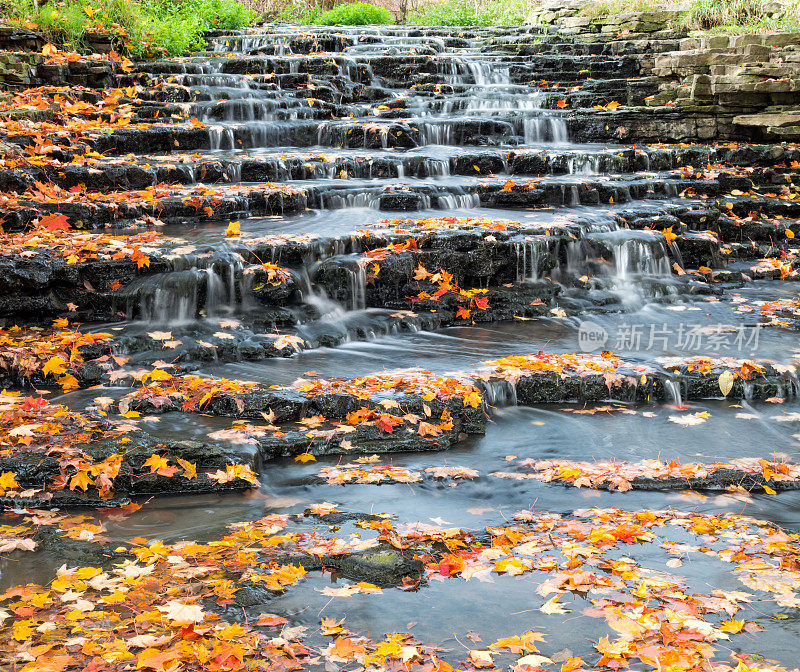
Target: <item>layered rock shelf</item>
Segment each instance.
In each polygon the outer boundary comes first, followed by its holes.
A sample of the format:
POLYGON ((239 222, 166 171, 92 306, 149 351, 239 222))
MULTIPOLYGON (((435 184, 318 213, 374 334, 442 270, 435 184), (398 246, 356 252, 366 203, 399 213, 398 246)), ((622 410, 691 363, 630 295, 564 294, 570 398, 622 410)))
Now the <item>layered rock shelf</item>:
MULTIPOLYGON (((573 330, 586 319, 624 319, 644 304, 675 312, 724 305, 749 317, 748 328, 779 330, 796 325, 796 307, 789 298, 762 302, 739 295, 756 287, 789 286, 800 277, 796 238, 800 233, 800 150, 765 126, 755 135, 741 118, 792 103, 789 83, 766 84, 777 62, 791 64, 795 41, 786 37, 691 40, 669 25, 672 15, 638 15, 604 23, 556 11, 546 27, 445 29, 396 27, 334 28, 273 26, 209 35, 207 52, 134 63, 113 53, 79 56, 45 48, 28 31, 3 32, 5 93, 0 96, 0 216, 0 384, 25 393, 26 412, 40 412, 34 391, 60 390, 94 415, 92 431, 111 440, 136 428, 126 455, 87 444, 76 463, 7 454, 8 471, 28 470, 16 484, 28 497, 61 505, 164 491, 205 491, 246 486, 271 459, 291 457, 444 450, 484 433, 497 407, 614 402, 639 406, 713 399, 741 400, 792 399, 798 394, 795 361, 720 352, 718 346, 673 358, 636 354, 621 338, 592 354, 536 341, 503 356, 479 355, 443 371, 411 368, 417 362, 395 361, 375 375, 313 375, 295 383, 227 374, 226 366, 262 366, 376 338, 512 325, 573 330), (223 423, 196 441, 160 440, 150 423, 190 413, 223 423), (107 390, 87 399, 87 387, 107 390)), ((744 329, 730 324, 699 331, 695 338, 744 329)), ((20 443, 11 418, 9 447, 20 443)))

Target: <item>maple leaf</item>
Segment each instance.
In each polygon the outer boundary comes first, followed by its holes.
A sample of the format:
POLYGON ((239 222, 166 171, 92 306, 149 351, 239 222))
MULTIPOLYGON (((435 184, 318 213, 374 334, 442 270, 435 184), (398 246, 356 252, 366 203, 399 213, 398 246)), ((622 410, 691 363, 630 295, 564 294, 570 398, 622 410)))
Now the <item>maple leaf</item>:
POLYGON ((198 623, 204 620, 205 614, 200 606, 195 604, 187 604, 176 600, 172 600, 157 608, 166 618, 174 623, 181 625, 188 625, 192 623, 198 623))
POLYGON ((535 644, 536 641, 544 641, 544 638, 540 632, 528 631, 522 635, 499 639, 494 644, 490 645, 490 649, 507 649, 513 653, 518 654, 526 651, 534 653, 538 653, 538 649, 535 644))
POLYGON ((419 280, 425 280, 431 277, 432 274, 428 272, 426 268, 420 263, 415 270, 413 275, 414 279, 419 280))
POLYGON ((565 614, 570 612, 571 610, 565 609, 563 605, 559 603, 560 595, 556 595, 539 608, 540 611, 547 614, 565 614))
POLYGON ((419 422, 418 432, 419 436, 423 437, 428 436, 437 436, 443 433, 441 429, 435 425, 425 422, 419 422))
POLYGON ((316 459, 311 453, 305 452, 295 456, 294 461, 304 463, 312 461, 316 461, 316 459))
POLYGON ((39 225, 50 231, 65 230, 69 230, 68 218, 62 214, 48 214, 39 219, 39 225))
POLYGON ((165 475, 169 470, 175 468, 170 468, 167 459, 155 453, 154 453, 141 465, 144 467, 149 467, 151 473, 157 473, 165 475))
POLYGON ((193 463, 181 458, 175 458, 180 467, 184 469, 183 477, 189 480, 193 479, 197 477, 196 464, 193 463))
POLYGON ((171 332, 153 331, 155 332, 148 332, 147 334, 151 339, 156 340, 162 340, 160 341, 168 340, 172 338, 171 332))
POLYGON ((66 362, 59 356, 55 355, 50 358, 42 368, 42 373, 46 376, 50 374, 54 376, 60 376, 66 372, 66 362))
POLYGON ((85 492, 89 486, 94 484, 93 480, 90 476, 88 470, 80 470, 74 474, 70 480, 69 487, 71 490, 80 489, 85 492))
POLYGON ((557 103, 557 105, 560 109, 564 109, 568 107, 568 103, 566 99, 559 99, 557 103))
POLYGON ((470 310, 463 307, 459 305, 456 312, 456 317, 460 319, 464 319, 465 320, 470 319, 471 314, 470 310))
POLYGON ((155 369, 147 374, 142 380, 143 383, 148 379, 153 382, 158 381, 170 380, 173 376, 168 372, 162 369, 155 369))
POLYGON ((286 618, 281 617, 274 614, 261 614, 256 622, 256 626, 269 627, 275 627, 279 626, 284 625, 288 622, 286 618))
POLYGON ((3 472, 0 476, 0 494, 5 494, 5 492, 11 490, 15 490, 19 488, 19 486, 17 482, 15 473, 11 472, 3 472))
POLYGON ((745 625, 745 620, 729 620, 722 622, 719 628, 721 631, 726 632, 733 634, 737 634, 742 631, 745 625))
POLYGON ((228 483, 237 479, 242 479, 254 486, 259 486, 259 481, 255 473, 249 466, 241 464, 233 464, 227 466, 225 471, 219 470, 215 472, 206 474, 208 478, 220 484, 228 483))
POLYGON ((225 231, 226 237, 236 237, 241 235, 240 224, 239 220, 234 222, 230 222, 228 226, 225 231))
POLYGON ((463 406, 470 406, 473 408, 477 408, 483 403, 483 398, 477 390, 473 390, 465 394, 463 398, 463 406))
POLYGON ((169 669, 175 666, 167 664, 180 659, 180 654, 173 650, 162 651, 155 648, 147 648, 138 655, 136 665, 136 669, 149 668, 159 672, 165 672, 169 669))
POLYGON ((539 667, 543 664, 553 663, 552 659, 545 656, 540 655, 536 654, 531 654, 521 658, 517 660, 517 665, 522 665, 535 667, 539 667))
POLYGON ((469 661, 472 666, 479 669, 486 668, 493 668, 494 664, 491 651, 487 650, 469 650, 469 661))
POLYGON ((67 374, 57 378, 58 385, 59 384, 65 392, 77 389, 80 387, 80 383, 76 377, 70 374, 67 374))
POLYGON ((678 236, 672 232, 672 226, 664 229, 661 232, 664 236, 668 244, 675 240, 678 236))

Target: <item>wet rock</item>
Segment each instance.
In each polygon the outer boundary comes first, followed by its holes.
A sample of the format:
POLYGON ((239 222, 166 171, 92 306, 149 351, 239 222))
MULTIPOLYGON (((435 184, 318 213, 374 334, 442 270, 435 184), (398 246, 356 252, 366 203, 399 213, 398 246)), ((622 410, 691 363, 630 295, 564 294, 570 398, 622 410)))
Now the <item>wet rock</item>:
POLYGON ((398 586, 406 576, 417 580, 422 576, 423 568, 422 562, 414 558, 413 549, 400 550, 386 543, 382 543, 377 546, 360 552, 334 556, 326 560, 326 564, 335 568, 339 574, 354 581, 364 581, 385 588, 398 586))

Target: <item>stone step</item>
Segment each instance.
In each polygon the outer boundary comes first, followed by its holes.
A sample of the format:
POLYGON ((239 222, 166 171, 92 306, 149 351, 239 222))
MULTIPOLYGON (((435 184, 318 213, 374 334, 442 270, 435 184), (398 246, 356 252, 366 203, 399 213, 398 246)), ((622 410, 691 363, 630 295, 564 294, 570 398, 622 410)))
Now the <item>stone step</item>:
MULTIPOLYGON (((452 218, 384 221, 339 237, 315 234, 246 236, 225 239, 223 231, 215 242, 195 246, 188 241, 154 232, 122 236, 60 231, 2 235, 0 318, 18 314, 42 320, 72 304, 73 319, 102 320, 122 316, 175 326, 203 315, 218 318, 243 313, 251 331, 293 327, 324 317, 320 310, 332 300, 349 309, 376 307, 427 314, 433 308, 439 325, 457 322, 457 307, 471 297, 488 298, 488 303, 476 304, 478 322, 547 313, 561 288, 543 277, 551 275, 586 289, 588 281, 595 294, 575 293, 558 304, 576 314, 595 305, 607 310, 620 309, 606 259, 630 265, 638 283, 656 299, 673 300, 681 294, 718 291, 689 276, 670 276, 668 259, 680 249, 680 263, 690 263, 690 256, 704 266, 715 258, 710 247, 701 252, 689 232, 680 236, 672 253, 664 236, 649 227, 669 225, 679 231, 683 221, 692 219, 684 206, 634 207, 603 218, 579 215, 533 223, 504 220, 452 218), (431 283, 418 283, 418 267, 449 272, 462 289, 483 288, 465 296, 457 290, 433 298, 416 295, 431 283), (18 256, 16 249, 26 249, 26 257, 18 256)), ((152 336, 135 347, 153 350, 152 336)))

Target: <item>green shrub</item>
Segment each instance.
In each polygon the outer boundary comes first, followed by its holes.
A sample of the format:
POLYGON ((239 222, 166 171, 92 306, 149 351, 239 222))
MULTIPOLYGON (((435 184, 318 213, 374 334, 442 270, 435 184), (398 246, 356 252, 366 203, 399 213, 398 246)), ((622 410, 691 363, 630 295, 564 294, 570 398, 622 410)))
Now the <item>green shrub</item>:
POLYGON ((51 40, 67 49, 83 51, 87 48, 86 33, 108 34, 112 37, 117 48, 137 57, 181 54, 205 48, 204 31, 211 29, 238 29, 255 20, 257 15, 249 10, 238 0, 67 0, 63 3, 43 5, 37 9, 31 0, 0 0, 0 13, 7 21, 35 26, 51 40))
POLYGON ((389 24, 393 23, 393 18, 390 12, 383 7, 367 3, 354 3, 340 5, 326 12, 319 13, 318 10, 311 10, 304 18, 304 23, 316 23, 322 25, 356 25, 389 24))
POLYGON ((481 2, 477 0, 444 0, 443 2, 428 6, 422 10, 409 13, 407 23, 418 25, 467 26, 506 26, 519 25, 524 22, 531 7, 529 3, 524 0, 490 0, 481 2))

